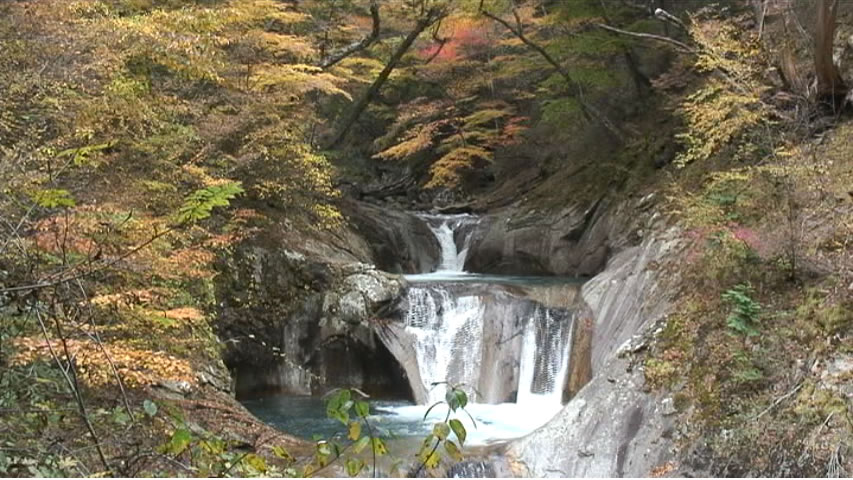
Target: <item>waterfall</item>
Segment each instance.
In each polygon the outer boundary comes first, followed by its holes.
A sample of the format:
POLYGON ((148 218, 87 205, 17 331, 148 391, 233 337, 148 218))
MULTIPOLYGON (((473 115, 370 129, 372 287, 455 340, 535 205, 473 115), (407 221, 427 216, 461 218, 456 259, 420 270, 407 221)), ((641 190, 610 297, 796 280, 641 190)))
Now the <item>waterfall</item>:
POLYGON ((466 258, 473 231, 470 227, 476 224, 476 218, 465 214, 459 215, 420 215, 439 242, 441 257, 437 272, 463 272, 466 258), (461 250, 457 245, 457 233, 462 233, 461 250))
POLYGON ((429 393, 428 404, 444 399, 446 389, 441 386, 434 386, 433 383, 444 382, 472 385, 476 384, 481 356, 484 305, 479 297, 472 295, 458 297, 451 295, 447 289, 436 286, 410 288, 408 295, 409 308, 406 317, 406 330, 413 334, 416 340, 415 350, 421 378, 429 393))
POLYGON ((531 405, 533 409, 540 405, 560 406, 569 365, 570 339, 574 319, 572 313, 564 309, 549 308, 510 291, 496 283, 499 277, 484 278, 464 271, 464 264, 476 219, 467 215, 441 216, 422 216, 434 234, 441 248, 441 260, 438 270, 431 274, 411 275, 419 281, 409 285, 405 315, 405 329, 413 338, 418 373, 428 394, 427 403, 443 400, 446 390, 443 384, 434 387, 434 383, 465 384, 469 390, 488 390, 488 394, 472 394, 473 401, 499 403, 514 395, 518 405, 531 405), (448 272, 459 272, 452 281, 448 281, 448 272))
POLYGON ((522 345, 517 403, 526 405, 541 403, 552 404, 561 402, 564 384, 568 371, 571 346, 570 338, 575 323, 559 317, 556 313, 537 307, 539 314, 526 324, 522 345))

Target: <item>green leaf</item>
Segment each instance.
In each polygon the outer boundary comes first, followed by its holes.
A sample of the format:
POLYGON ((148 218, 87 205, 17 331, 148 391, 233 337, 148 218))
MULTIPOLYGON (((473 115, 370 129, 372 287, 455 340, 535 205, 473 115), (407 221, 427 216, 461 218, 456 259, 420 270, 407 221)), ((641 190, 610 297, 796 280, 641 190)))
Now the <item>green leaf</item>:
POLYGON ((460 420, 456 419, 451 419, 449 422, 451 428, 459 441, 460 445, 464 445, 464 443, 467 437, 467 432, 464 426, 460 420))
POLYGON ((261 457, 255 454, 249 454, 244 457, 244 463, 250 466, 251 468, 260 473, 266 473, 267 469, 266 461, 261 457))
POLYGON ((185 429, 177 429, 172 435, 169 441, 162 447, 163 453, 167 454, 178 455, 188 448, 192 440, 191 433, 185 429))
POLYGON ((424 466, 430 469, 434 469, 438 467, 441 459, 440 455, 437 449, 428 454, 427 458, 423 462, 424 466))
POLYGON ((387 448, 383 440, 379 438, 372 438, 372 447, 373 451, 377 456, 381 456, 387 454, 387 448))
POLYGON ((31 195, 32 200, 38 205, 45 208, 68 207, 73 207, 77 204, 68 190, 60 189, 43 189, 45 190, 40 190, 31 195))
POLYGON ((189 195, 179 210, 176 219, 177 223, 192 223, 209 217, 213 209, 217 207, 225 207, 229 205, 231 200, 238 195, 244 192, 240 182, 231 182, 212 186, 198 190, 189 195))
POLYGON ((284 448, 276 445, 272 447, 272 451, 277 457, 287 461, 291 462, 295 460, 293 456, 284 448))
POLYGON ((346 469, 347 473, 350 477, 354 477, 358 475, 364 467, 365 465, 363 461, 358 459, 350 458, 346 460, 346 469))
POLYGON ((353 453, 357 454, 364 450, 370 442, 371 438, 367 436, 364 436, 354 443, 352 447, 353 453))
POLYGON ((150 400, 146 399, 143 403, 143 408, 146 414, 150 417, 155 416, 158 410, 157 404, 150 400))
POLYGON ((447 403, 451 410, 455 412, 457 409, 462 408, 464 409, 468 402, 467 394, 462 390, 455 387, 447 391, 446 395, 446 399, 447 403))
POLYGON ((458 446, 451 440, 447 440, 445 443, 445 449, 452 458, 457 461, 462 461, 462 455, 458 446))
POLYGON ((367 417, 369 414, 369 406, 368 402, 364 401, 359 401, 355 403, 355 410, 356 414, 360 417, 367 417))
POLYGON ((101 144, 83 146, 83 147, 69 149, 62 151, 57 154, 57 158, 73 157, 73 163, 78 166, 79 166, 85 163, 93 153, 99 152, 111 148, 118 143, 114 140, 109 142, 101 144))
POLYGON ((361 423, 357 421, 349 423, 349 427, 348 438, 353 441, 358 440, 361 434, 361 423))
POLYGON ((113 421, 121 426, 125 426, 129 423, 131 419, 124 409, 120 407, 116 407, 113 412, 112 417, 113 421))
POLYGON ((447 423, 442 422, 434 424, 433 433, 438 439, 442 440, 446 439, 450 432, 450 428, 447 423))
POLYGON ((317 445, 317 453, 323 456, 327 456, 331 455, 331 445, 327 442, 319 442, 317 445))

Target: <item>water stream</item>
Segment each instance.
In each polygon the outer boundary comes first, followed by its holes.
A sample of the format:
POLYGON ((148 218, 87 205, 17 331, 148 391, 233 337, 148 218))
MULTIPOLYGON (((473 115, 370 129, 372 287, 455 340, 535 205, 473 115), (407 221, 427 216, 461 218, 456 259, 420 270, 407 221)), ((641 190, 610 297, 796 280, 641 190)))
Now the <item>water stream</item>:
MULTIPOLYGON (((446 384, 463 385, 472 400, 467 409, 476 424, 464 414, 457 416, 468 428, 468 445, 486 444, 522 436, 547 422, 559 410, 568 373, 574 313, 568 306, 578 288, 576 279, 486 275, 466 272, 464 266, 478 218, 468 215, 422 215, 441 246, 441 256, 436 271, 405 276, 409 284, 401 317, 404 324, 400 326, 415 357, 401 360, 411 379, 419 378, 425 395, 419 405, 402 402, 376 402, 374 420, 396 437, 423 436, 429 432, 433 423, 442 419, 446 410, 437 407, 424 422, 423 416, 428 406, 445 398, 446 384), (553 305, 541 300, 546 295, 553 305)), ((321 399, 271 397, 246 402, 246 406, 261 418, 291 433, 308 438, 326 427, 333 428, 335 423, 325 424, 321 399)))
MULTIPOLYGON (((410 285, 407 293, 404 330, 413 340, 418 376, 427 395, 423 403, 430 405, 444 399, 447 384, 464 385, 472 400, 467 410, 479 421, 476 427, 468 420, 467 425, 473 441, 486 443, 521 436, 542 425, 560 409, 564 386, 569 369, 570 345, 574 315, 570 309, 546 306, 529 298, 524 292, 572 283, 577 280, 563 278, 486 275, 466 272, 464 266, 478 218, 468 215, 422 215, 441 246, 441 258, 437 269, 433 272, 405 276, 410 285)), ((387 411, 404 418, 421 419, 423 406, 391 406, 387 411)), ((572 292, 575 285, 565 289, 572 292)))

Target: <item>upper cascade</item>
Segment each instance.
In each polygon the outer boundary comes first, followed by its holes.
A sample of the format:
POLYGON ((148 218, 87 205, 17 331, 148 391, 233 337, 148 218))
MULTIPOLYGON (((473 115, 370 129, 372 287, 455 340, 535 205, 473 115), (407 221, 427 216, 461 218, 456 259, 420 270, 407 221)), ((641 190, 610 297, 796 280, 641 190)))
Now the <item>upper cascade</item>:
POLYGON ((447 215, 419 214, 418 216, 423 219, 435 236, 439 243, 441 256, 440 263, 435 273, 463 272, 474 228, 478 222, 478 218, 468 214, 447 215))

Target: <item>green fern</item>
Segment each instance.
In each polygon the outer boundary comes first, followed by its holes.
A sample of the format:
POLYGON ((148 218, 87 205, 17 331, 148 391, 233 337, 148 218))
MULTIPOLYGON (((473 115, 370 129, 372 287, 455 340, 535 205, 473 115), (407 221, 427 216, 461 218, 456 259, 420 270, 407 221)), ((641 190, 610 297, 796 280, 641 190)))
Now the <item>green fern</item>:
POLYGON ((193 223, 209 217, 213 209, 217 207, 225 207, 229 205, 231 199, 244 192, 240 182, 230 182, 224 184, 207 187, 196 191, 189 195, 179 210, 177 216, 176 221, 180 224, 193 223))
POLYGON ((759 334, 756 326, 761 309, 761 305, 749 296, 754 291, 750 284, 739 284, 724 293, 721 297, 731 304, 733 309, 727 319, 727 326, 736 333, 747 336, 754 336, 759 334))

